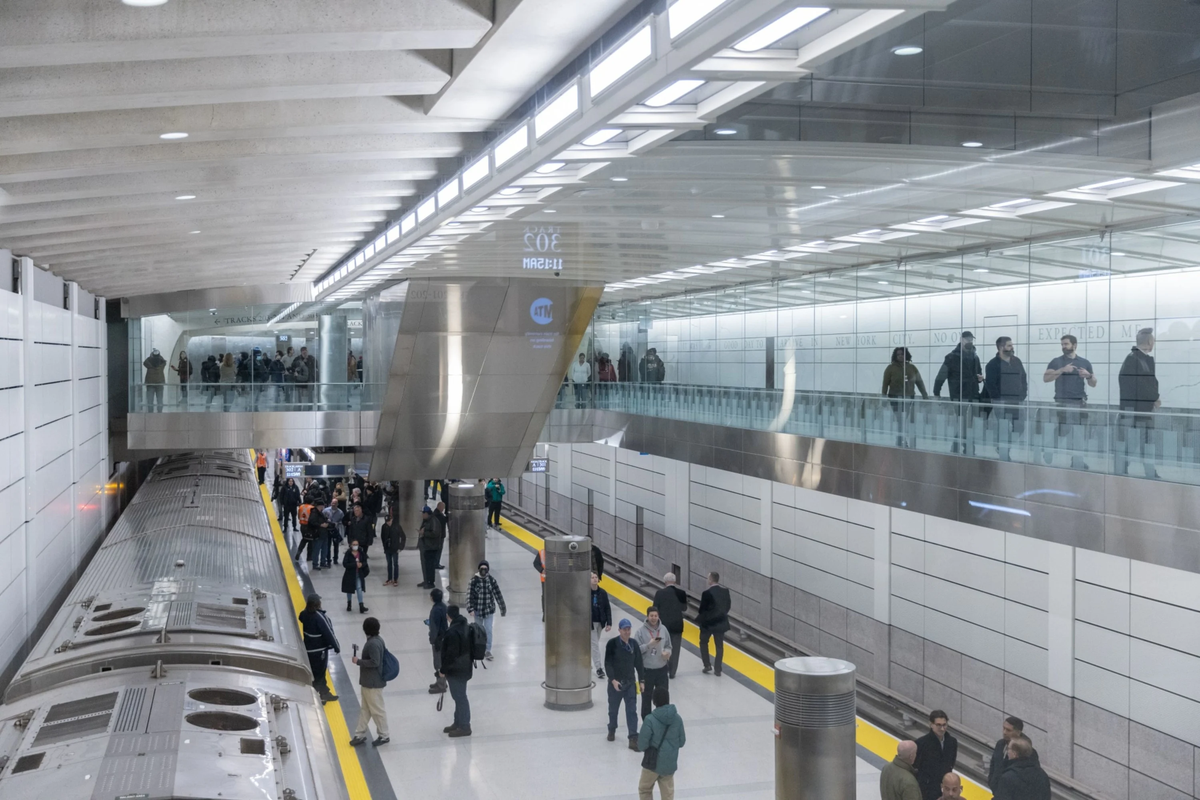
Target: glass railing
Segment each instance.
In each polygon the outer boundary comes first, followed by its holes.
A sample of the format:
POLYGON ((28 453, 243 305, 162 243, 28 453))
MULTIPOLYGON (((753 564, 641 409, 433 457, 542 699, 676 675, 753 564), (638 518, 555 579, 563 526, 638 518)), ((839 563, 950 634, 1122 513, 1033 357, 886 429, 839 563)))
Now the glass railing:
POLYGON ((892 399, 880 396, 827 392, 795 391, 789 398, 780 390, 658 383, 596 383, 585 386, 563 386, 557 401, 557 408, 598 408, 648 416, 943 453, 957 453, 975 457, 1200 484, 1200 414, 1184 410, 1126 411, 1104 406, 1073 406, 1033 402, 1016 405, 989 403, 960 403, 943 399, 892 399))
POLYGON ((357 382, 328 384, 286 382, 282 383, 171 383, 161 384, 137 384, 130 386, 130 411, 134 413, 205 412, 342 411, 377 410, 382 387, 357 382))

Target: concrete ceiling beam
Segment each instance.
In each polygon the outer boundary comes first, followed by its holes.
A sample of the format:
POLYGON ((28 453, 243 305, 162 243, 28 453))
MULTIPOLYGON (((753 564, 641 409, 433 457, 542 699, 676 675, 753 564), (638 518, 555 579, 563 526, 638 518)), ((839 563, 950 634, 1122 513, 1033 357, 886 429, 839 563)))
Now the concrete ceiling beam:
MULTIPOLYGON (((69 263, 75 261, 87 261, 94 257, 110 254, 134 256, 145 253, 161 253, 165 247, 188 246, 189 233, 184 231, 172 231, 158 236, 91 237, 39 247, 39 256, 48 262, 69 263)), ((319 247, 332 242, 359 241, 366 230, 352 225, 340 226, 333 225, 323 229, 275 227, 258 235, 255 240, 267 244, 285 244, 299 241, 319 247)), ((217 248, 238 245, 246 241, 244 235, 227 233, 219 230, 214 235, 200 234, 194 238, 208 247, 217 248)))
MULTIPOLYGON (((207 201, 223 197, 289 198, 297 193, 312 197, 327 197, 334 201, 341 196, 396 198, 411 196, 418 190, 415 182, 330 177, 326 179, 282 176, 251 181, 233 181, 226 179, 168 173, 134 174, 129 181, 117 182, 102 178, 91 178, 35 183, 15 184, 16 191, 9 191, 8 208, 38 204, 122 198, 143 198, 146 204, 169 201, 179 194, 178 187, 182 185, 207 201)), ((7 212, 0 212, 1 220, 7 212)))

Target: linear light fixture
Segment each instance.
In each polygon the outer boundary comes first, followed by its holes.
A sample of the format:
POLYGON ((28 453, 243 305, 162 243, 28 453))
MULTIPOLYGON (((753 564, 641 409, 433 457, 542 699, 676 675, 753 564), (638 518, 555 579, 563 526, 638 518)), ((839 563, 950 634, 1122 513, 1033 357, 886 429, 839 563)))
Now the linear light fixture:
POLYGON ((401 234, 399 225, 394 225, 386 233, 386 243, 389 245, 394 243, 399 240, 401 234))
POLYGON ((522 124, 508 136, 497 144, 494 151, 495 165, 499 167, 506 163, 528 148, 529 141, 527 124, 522 124))
POLYGON ((572 85, 535 115, 534 120, 535 138, 539 140, 579 110, 579 89, 577 83, 572 85))
POLYGON ((657 108, 669 105, 685 95, 703 85, 706 81, 699 79, 682 79, 676 81, 644 101, 644 105, 657 108))
POLYGON ((591 97, 595 98, 643 62, 653 55, 652 33, 650 25, 646 25, 633 34, 628 40, 599 62, 589 73, 589 92, 591 97))
POLYGON ((419 205, 417 209, 417 217, 419 222, 424 222, 435 215, 437 207, 436 198, 430 197, 419 205))
POLYGON ((539 166, 535 171, 537 174, 544 175, 556 172, 565 166, 565 162, 555 161, 551 161, 539 166))
POLYGON ((606 143, 621 133, 623 129, 615 128, 605 128, 599 130, 582 140, 581 144, 585 146, 592 147, 598 146, 606 143))
POLYGON ((459 195, 459 185, 457 177, 437 191, 437 200, 439 207, 445 207, 456 199, 459 195))
POLYGON ((401 230, 402 234, 407 234, 413 230, 414 230, 417 224, 417 218, 415 213, 411 213, 401 219, 401 230))
POLYGON ((464 190, 469 189, 481 181, 487 178, 490 173, 490 168, 488 156, 486 154, 468 166, 462 173, 462 184, 464 190))
POLYGON ((796 8, 733 45, 735 49, 742 52, 752 52, 763 49, 783 38, 791 34, 829 12, 829 8, 820 7, 802 8, 796 8))
POLYGON ((673 39, 681 35, 717 8, 724 4, 727 0, 678 0, 668 8, 668 17, 669 35, 673 39))

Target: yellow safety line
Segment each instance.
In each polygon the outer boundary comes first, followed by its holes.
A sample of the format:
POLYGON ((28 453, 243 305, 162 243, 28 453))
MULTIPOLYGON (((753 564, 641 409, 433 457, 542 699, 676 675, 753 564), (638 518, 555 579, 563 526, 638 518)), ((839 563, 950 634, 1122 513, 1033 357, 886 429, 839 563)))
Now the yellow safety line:
MULTIPOLYGON (((340 766, 351 800, 371 800, 371 795, 356 751, 349 744, 350 732, 339 703, 333 702, 324 705, 323 709, 333 735, 340 766)), ((283 566, 291 600, 296 614, 306 606, 306 601, 286 540, 275 516, 268 489, 265 483, 259 487, 274 538, 277 553, 283 566)), ((252 458, 257 454, 251 450, 252 458)), ((332 685, 331 679, 327 676, 327 680, 332 685)))
MULTIPOLYGON (((769 691, 774 692, 774 668, 727 642, 724 649, 724 666, 737 672, 769 691)), ((886 761, 891 761, 894 756, 899 739, 863 719, 857 718, 856 742, 865 749, 886 761)), ((642 614, 651 604, 651 599, 607 576, 602 579, 601 586, 618 601, 642 614)), ((501 528, 520 541, 535 549, 542 549, 543 539, 507 519, 501 519, 501 528)), ((964 776, 960 776, 963 782, 963 797, 969 800, 990 800, 992 796, 988 790, 964 776)), ((693 623, 685 620, 684 639, 691 644, 699 648, 699 627, 693 623)))

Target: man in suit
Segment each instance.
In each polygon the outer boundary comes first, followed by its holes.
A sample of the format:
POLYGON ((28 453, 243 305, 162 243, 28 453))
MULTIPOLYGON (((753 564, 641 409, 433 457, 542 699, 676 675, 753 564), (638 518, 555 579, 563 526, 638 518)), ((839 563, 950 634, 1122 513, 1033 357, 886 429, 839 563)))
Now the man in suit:
POLYGON ((1005 767, 1008 745, 1013 738, 1023 733, 1023 721, 1015 716, 1010 716, 1005 719, 1002 726, 1002 738, 995 745, 989 767, 988 786, 994 793, 999 783, 999 779, 1005 767))
POLYGON ((658 608, 663 627, 669 632, 671 640, 669 662, 669 678, 674 679, 677 670, 682 643, 685 614, 687 610, 687 594, 676 585, 676 576, 669 572, 664 575, 665 586, 655 594, 653 605, 658 608))
POLYGON ((929 716, 931 731, 916 741, 917 753, 914 765, 923 800, 939 800, 942 794, 941 785, 943 777, 948 773, 954 771, 957 757, 957 741, 948 731, 948 716, 943 710, 933 710, 929 716))
POLYGON ((702 593, 697 621, 700 631, 700 647, 704 674, 712 672, 718 677, 722 674, 724 635, 730 628, 728 616, 731 606, 729 590, 719 585, 720 575, 716 572, 710 572, 707 581, 708 587, 702 593), (710 666, 709 639, 715 639, 715 663, 710 666))

